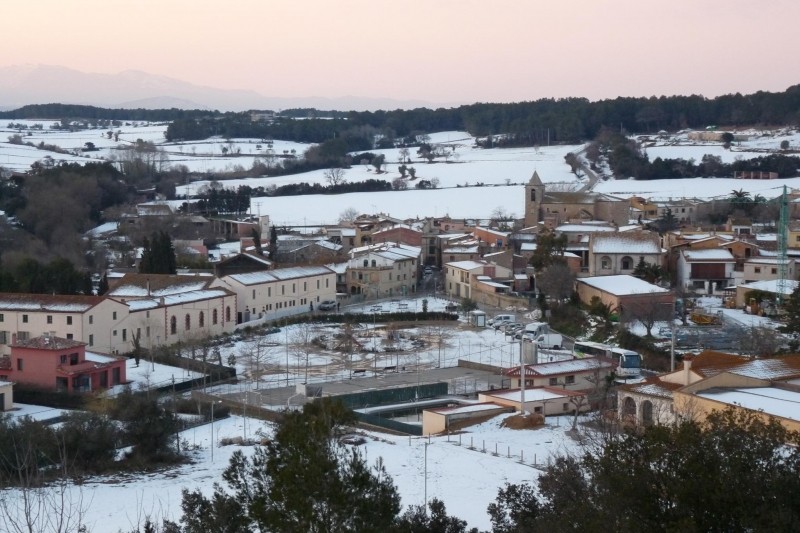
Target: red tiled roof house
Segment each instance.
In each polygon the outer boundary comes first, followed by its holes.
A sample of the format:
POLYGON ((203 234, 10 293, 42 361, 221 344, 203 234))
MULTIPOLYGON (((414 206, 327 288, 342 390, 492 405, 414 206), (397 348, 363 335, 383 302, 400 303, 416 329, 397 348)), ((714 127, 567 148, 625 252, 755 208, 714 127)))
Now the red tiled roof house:
POLYGON ((89 392, 95 390, 108 388, 126 382, 126 359, 121 357, 99 356, 87 359, 85 343, 46 334, 29 340, 20 340, 11 344, 11 355, 0 359, 0 378, 47 389, 68 392, 89 392))

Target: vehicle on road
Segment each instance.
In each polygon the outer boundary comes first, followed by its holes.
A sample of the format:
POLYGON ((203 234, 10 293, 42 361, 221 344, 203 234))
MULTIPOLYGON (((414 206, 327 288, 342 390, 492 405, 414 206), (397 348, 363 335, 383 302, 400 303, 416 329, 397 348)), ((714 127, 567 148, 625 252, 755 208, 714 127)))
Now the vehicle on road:
POLYGON ((516 322, 516 314, 499 314, 487 321, 487 325, 494 326, 496 330, 501 326, 512 322, 516 322))
POLYGON ((336 301, 332 300, 324 300, 319 304, 318 309, 323 311, 332 310, 336 309, 337 305, 336 301))

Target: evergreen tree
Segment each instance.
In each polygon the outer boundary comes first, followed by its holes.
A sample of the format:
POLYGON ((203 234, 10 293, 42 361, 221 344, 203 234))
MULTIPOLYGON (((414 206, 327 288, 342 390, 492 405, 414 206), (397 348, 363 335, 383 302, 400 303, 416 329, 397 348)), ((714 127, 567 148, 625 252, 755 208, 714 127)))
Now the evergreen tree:
POLYGON ((785 307, 785 312, 784 323, 779 329, 785 333, 796 335, 800 334, 800 282, 786 302, 785 307))
POLYGON ((150 239, 144 238, 143 251, 139 267, 139 273, 170 274, 175 274, 177 270, 177 263, 174 248, 170 237, 165 231, 160 231, 152 234, 150 239))
POLYGON ((269 249, 268 254, 269 252, 269 258, 274 261, 277 253, 277 242, 278 238, 277 233, 275 226, 271 226, 270 230, 269 249))
POLYGON ((208 499, 198 491, 183 493, 183 521, 188 532, 213 531, 242 532, 246 531, 319 532, 381 532, 389 530, 394 524, 400 509, 400 500, 392 481, 380 463, 370 469, 356 448, 349 448, 338 441, 344 424, 352 422, 352 413, 339 403, 324 399, 305 405, 302 412, 286 412, 273 440, 265 447, 257 449, 252 458, 248 459, 240 452, 235 452, 223 478, 234 494, 227 493, 218 485, 212 497, 208 499))
POLYGON ((530 260, 530 265, 534 267, 537 271, 544 269, 549 266, 554 262, 559 261, 563 262, 563 256, 567 243, 567 238, 564 234, 556 236, 555 232, 550 230, 546 230, 537 236, 536 247, 530 260))
POLYGON ((107 274, 104 274, 101 279, 99 283, 97 294, 102 295, 107 293, 109 289, 107 274))
POLYGON ((710 413, 704 422, 690 421, 677 425, 652 427, 643 432, 624 435, 581 457, 563 457, 556 460, 540 478, 536 490, 528 485, 508 485, 489 508, 494 533, 541 531, 796 531, 800 522, 800 448, 800 434, 786 429, 774 419, 766 420, 756 413, 729 409, 710 413))

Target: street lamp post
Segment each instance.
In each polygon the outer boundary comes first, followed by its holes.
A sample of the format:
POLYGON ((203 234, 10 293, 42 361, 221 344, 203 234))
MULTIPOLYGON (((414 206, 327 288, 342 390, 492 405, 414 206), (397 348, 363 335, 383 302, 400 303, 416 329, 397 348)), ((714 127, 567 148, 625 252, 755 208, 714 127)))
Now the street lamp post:
POLYGON ((222 402, 218 400, 211 403, 211 457, 212 463, 214 460, 214 445, 215 447, 214 438, 214 409, 215 405, 222 402))
POLYGON ((425 441, 424 446, 424 511, 427 517, 427 463, 428 447, 429 443, 425 441))

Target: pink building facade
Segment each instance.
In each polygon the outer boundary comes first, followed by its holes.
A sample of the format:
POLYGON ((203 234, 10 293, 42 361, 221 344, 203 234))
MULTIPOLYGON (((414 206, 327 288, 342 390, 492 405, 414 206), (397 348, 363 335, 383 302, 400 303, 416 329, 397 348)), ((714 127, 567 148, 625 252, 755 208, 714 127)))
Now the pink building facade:
POLYGON ((11 355, 0 359, 0 380, 8 380, 16 383, 30 385, 46 389, 67 392, 88 392, 108 388, 126 382, 126 358, 103 356, 102 361, 86 360, 86 343, 48 335, 44 335, 35 338, 11 344, 11 355))

